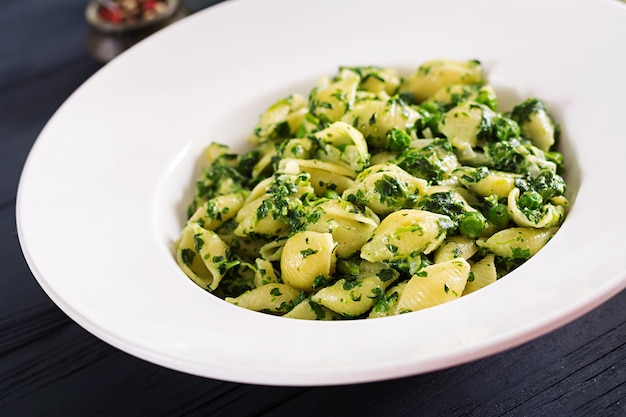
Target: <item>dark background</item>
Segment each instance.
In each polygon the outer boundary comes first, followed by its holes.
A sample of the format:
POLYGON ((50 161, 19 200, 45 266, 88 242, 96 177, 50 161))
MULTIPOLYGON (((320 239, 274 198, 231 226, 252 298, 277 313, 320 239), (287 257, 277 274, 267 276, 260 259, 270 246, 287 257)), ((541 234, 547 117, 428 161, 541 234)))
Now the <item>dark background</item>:
MULTIPOLYGON (((314 416, 399 416, 403 415, 446 416, 583 416, 626 416, 626 291, 622 292, 589 314, 543 337, 506 352, 458 367, 402 379, 373 383, 332 387, 269 387, 224 382, 187 375, 151 364, 113 348, 91 335, 72 321, 51 302, 36 282, 23 259, 16 231, 15 216, 16 191, 20 173, 31 146, 51 115, 76 88, 102 66, 86 52, 85 41, 88 28, 84 16, 85 0, 0 0, 0 416, 280 416, 285 415, 314 416)), ((190 13, 211 5, 218 1, 183 1, 190 13)))

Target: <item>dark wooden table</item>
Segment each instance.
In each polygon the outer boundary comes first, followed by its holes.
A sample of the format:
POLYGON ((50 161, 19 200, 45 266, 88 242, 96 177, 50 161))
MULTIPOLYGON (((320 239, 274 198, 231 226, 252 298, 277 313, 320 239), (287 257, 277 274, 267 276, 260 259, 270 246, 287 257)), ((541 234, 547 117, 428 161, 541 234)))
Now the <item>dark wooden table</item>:
MULTIPOLYGON (((131 356, 104 343, 74 323, 50 301, 31 274, 22 256, 15 224, 16 192, 20 173, 31 146, 51 115, 76 88, 102 66, 88 55, 85 49, 87 26, 83 13, 87 0, 1 0, 0 5, 0 416, 252 416, 263 415, 360 416, 439 415, 506 416, 626 416, 626 290, 588 314, 545 336, 506 352, 453 368, 407 378, 367 384, 321 387, 272 387, 241 384, 201 378, 166 369, 131 356)), ((218 1, 184 1, 191 13, 218 1)))

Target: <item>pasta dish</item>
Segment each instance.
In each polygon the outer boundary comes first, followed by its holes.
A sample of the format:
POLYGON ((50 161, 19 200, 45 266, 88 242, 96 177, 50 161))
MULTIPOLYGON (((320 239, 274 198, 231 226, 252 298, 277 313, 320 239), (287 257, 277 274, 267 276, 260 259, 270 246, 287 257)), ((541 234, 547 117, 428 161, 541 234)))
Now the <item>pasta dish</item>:
POLYGON ((236 154, 223 144, 211 143, 204 152, 205 168, 196 185, 187 220, 175 247, 176 259, 183 272, 199 286, 230 303, 256 311, 298 319, 328 320, 384 317, 416 311, 460 298, 495 282, 536 254, 552 237, 564 220, 568 206, 563 159, 557 148, 561 132, 543 101, 531 97, 504 111, 498 108, 498 99, 479 61, 431 60, 404 77, 397 69, 376 67, 340 67, 333 77, 324 78, 305 95, 295 93, 272 104, 260 117, 249 138, 255 148, 249 152, 236 154))

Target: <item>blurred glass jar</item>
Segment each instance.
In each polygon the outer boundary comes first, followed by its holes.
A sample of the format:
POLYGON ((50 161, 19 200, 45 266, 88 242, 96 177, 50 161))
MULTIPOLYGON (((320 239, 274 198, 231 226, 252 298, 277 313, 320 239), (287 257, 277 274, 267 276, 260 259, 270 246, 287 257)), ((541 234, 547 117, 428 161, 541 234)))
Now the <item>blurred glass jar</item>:
POLYGON ((89 26, 86 41, 86 49, 92 57, 101 62, 107 62, 136 43, 166 26, 184 17, 189 14, 181 5, 179 0, 91 0, 85 10, 85 16, 89 26))

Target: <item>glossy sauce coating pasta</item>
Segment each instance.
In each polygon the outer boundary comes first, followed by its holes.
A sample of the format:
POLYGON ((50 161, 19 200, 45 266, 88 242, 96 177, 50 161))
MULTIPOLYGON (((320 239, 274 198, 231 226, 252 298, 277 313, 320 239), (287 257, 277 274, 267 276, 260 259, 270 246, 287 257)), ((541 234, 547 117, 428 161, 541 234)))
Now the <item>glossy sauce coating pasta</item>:
POLYGON ((562 156, 554 148, 561 134, 543 102, 532 97, 503 112, 479 61, 432 60, 421 65, 405 77, 393 68, 363 67, 340 67, 335 77, 323 79, 304 96, 297 93, 276 102, 262 114, 249 139, 256 149, 243 154, 232 153, 226 146, 213 143, 206 148, 206 168, 196 184, 196 193, 175 250, 178 265, 196 284, 231 303, 253 310, 292 318, 326 320, 381 317, 415 311, 444 303, 485 287, 524 263, 547 243, 564 220, 568 205, 562 156))

